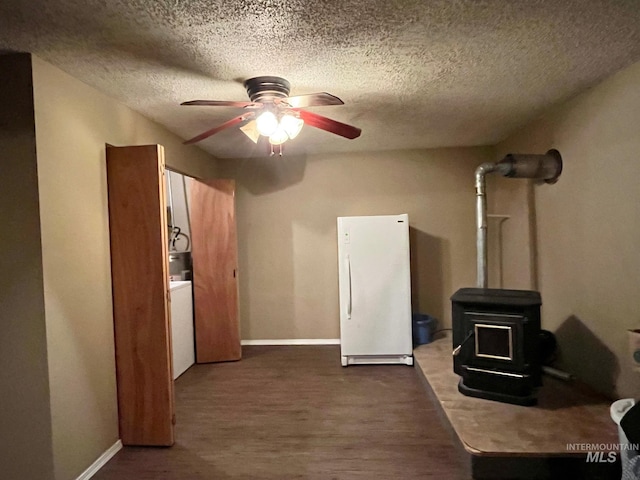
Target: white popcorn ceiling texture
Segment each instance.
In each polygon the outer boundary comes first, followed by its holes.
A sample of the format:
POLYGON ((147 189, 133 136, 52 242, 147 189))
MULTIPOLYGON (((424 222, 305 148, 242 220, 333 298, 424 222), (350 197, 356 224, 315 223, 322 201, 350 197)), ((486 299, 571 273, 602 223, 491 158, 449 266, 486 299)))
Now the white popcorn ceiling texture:
MULTIPOLYGON (((259 75, 279 75, 291 81, 291 95, 325 91, 340 97, 346 105, 311 108, 315 112, 362 128, 362 137, 352 141, 309 127, 286 146, 286 155, 494 144, 556 102, 572 96, 640 58, 640 0, 342 0, 221 0, 130 0, 3 0, 0 4, 0 50, 29 51, 162 124, 186 140, 243 112, 231 107, 180 107, 181 102, 194 99, 247 100, 242 80, 259 75)), ((265 155, 266 145, 255 145, 235 127, 204 140, 200 146, 221 159, 265 155)))

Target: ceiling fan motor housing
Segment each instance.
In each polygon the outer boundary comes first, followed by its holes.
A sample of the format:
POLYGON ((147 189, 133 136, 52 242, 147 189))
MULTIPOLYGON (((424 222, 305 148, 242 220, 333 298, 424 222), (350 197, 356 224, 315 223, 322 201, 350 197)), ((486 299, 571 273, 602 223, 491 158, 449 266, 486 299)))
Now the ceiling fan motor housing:
POLYGON ((251 101, 259 103, 267 103, 272 102, 276 99, 285 98, 289 96, 290 88, 290 83, 284 78, 273 76, 261 76, 257 77, 251 78, 243 82, 251 101))

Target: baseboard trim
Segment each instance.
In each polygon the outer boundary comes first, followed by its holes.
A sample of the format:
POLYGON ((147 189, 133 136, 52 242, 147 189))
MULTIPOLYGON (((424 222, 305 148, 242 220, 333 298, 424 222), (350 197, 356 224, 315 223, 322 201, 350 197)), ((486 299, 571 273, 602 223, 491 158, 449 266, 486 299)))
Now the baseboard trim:
POLYGON ((340 339, 265 339, 263 340, 242 340, 241 345, 253 346, 262 345, 335 345, 340 345, 340 339))
POLYGON ((117 441, 87 468, 76 480, 88 480, 94 476, 115 454, 123 448, 122 440, 117 440, 117 441))

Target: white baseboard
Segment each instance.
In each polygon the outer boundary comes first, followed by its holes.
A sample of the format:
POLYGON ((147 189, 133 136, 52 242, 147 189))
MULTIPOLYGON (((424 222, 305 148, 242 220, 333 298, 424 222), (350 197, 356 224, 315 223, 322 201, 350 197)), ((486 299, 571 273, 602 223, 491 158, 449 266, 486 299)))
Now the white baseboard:
POLYGON ((123 448, 121 440, 117 440, 117 441, 87 468, 76 480, 88 480, 94 476, 117 452, 123 448))
POLYGON ((240 345, 245 345, 249 346, 256 345, 340 345, 340 339, 265 339, 263 340, 242 340, 240 345))

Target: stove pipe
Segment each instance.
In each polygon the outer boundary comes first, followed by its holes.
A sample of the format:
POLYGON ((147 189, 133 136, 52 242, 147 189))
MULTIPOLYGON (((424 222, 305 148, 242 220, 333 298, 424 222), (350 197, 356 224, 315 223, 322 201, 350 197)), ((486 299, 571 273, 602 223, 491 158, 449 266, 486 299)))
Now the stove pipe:
POLYGON ((488 288, 487 255, 487 209, 485 176, 489 173, 496 172, 506 177, 517 178, 527 178, 541 180, 548 184, 556 183, 562 171, 562 159, 560 154, 557 150, 553 149, 544 154, 510 154, 498 163, 485 163, 480 165, 475 172, 476 205, 477 241, 477 288, 488 288))

